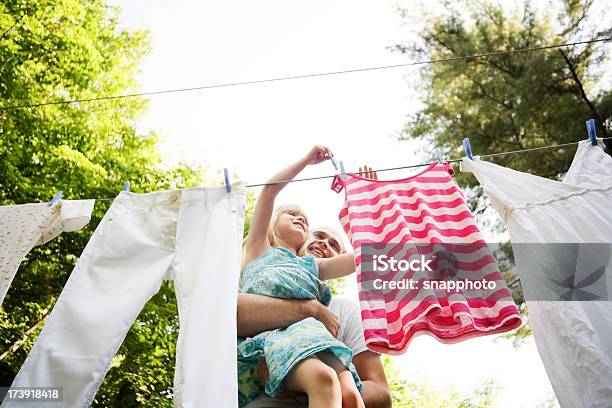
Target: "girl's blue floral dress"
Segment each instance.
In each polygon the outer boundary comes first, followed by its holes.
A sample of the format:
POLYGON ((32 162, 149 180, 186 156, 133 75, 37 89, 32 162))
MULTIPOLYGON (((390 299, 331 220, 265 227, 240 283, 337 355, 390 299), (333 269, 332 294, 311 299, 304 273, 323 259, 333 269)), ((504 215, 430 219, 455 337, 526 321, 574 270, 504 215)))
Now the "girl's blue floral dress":
MULTIPOLYGON (((361 392, 361 382, 352 363, 352 351, 341 342, 332 336, 322 323, 313 318, 307 318, 286 328, 263 332, 251 338, 238 338, 238 382, 240 406, 244 406, 264 391, 272 397, 277 396, 283 388, 282 381, 295 365, 306 358, 322 351, 332 352, 343 365, 352 372, 357 387, 361 392), (264 386, 257 374, 257 367, 262 357, 266 359, 269 377, 264 386)), ((259 258, 242 268, 240 288, 241 292, 290 299, 315 299, 327 306, 332 298, 329 287, 319 279, 318 268, 314 257, 310 256, 299 257, 284 247, 268 248, 259 258)))

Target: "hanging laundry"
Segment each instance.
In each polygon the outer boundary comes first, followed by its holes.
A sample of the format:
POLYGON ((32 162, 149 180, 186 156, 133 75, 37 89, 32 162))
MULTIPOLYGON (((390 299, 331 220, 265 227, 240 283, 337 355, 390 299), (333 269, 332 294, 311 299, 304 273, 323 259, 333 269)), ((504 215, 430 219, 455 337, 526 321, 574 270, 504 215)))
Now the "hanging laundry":
MULTIPOLYGON (((97 227, 79 259, 45 325, 13 382, 12 387, 63 386, 63 407, 89 407, 110 366, 111 362, 129 329, 148 300, 158 292, 164 277, 173 276, 178 306, 180 328, 177 343, 174 383, 174 406, 179 407, 237 407, 236 326, 236 309, 246 193, 243 182, 231 184, 231 193, 227 193, 225 187, 199 187, 139 194, 121 191, 97 227)), ((1 407, 22 407, 21 403, 5 402, 1 407)), ((37 407, 58 406, 53 402, 39 402, 37 407)))
POLYGON ((36 203, 4 206, 0 206, 0 305, 1 305, 21 262, 34 246, 45 244, 62 233, 80 230, 89 223, 95 200, 59 200, 50 205, 46 203, 36 203))
POLYGON ((610 407, 612 399, 612 303, 612 260, 609 252, 612 242, 612 158, 603 152, 603 143, 593 147, 589 141, 581 141, 570 168, 562 182, 555 181, 505 168, 489 162, 464 159, 461 165, 462 171, 472 172, 483 187, 492 204, 508 228, 525 297, 536 344, 551 383, 561 407, 574 408, 580 407, 599 408, 610 407))
POLYGON ((468 208, 463 195, 452 178, 452 167, 435 161, 428 168, 413 176, 399 180, 383 181, 366 179, 350 173, 344 177, 337 175, 331 188, 338 192, 344 188, 346 196, 339 218, 355 250, 355 259, 364 333, 367 345, 371 350, 392 354, 404 353, 412 338, 424 334, 432 335, 444 343, 454 343, 473 337, 509 331, 521 325, 520 315, 501 273, 468 208), (418 281, 419 285, 409 290, 371 290, 381 275, 366 268, 366 262, 362 262, 363 250, 380 247, 380 244, 388 244, 383 251, 390 254, 403 252, 407 260, 414 249, 435 255, 438 247, 442 247, 451 264, 455 265, 460 273, 449 277, 438 276, 438 281, 454 281, 458 275, 471 280, 485 279, 494 284, 487 289, 450 291, 427 288, 426 281, 432 281, 431 276, 413 271, 406 271, 390 278, 398 282, 409 278, 418 281))

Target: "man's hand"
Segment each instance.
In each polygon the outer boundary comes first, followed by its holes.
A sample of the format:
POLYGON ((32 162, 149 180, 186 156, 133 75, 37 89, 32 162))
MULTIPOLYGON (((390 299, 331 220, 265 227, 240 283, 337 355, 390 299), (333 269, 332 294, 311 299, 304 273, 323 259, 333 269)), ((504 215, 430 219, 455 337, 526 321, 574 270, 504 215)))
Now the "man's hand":
POLYGON ((339 324, 338 318, 326 307, 316 300, 283 299, 251 294, 239 293, 237 304, 237 323, 238 335, 242 337, 250 337, 267 330, 286 327, 309 317, 313 317, 321 322, 334 337, 338 336, 339 324))
POLYGON ((307 304, 310 309, 309 315, 320 321, 335 338, 339 337, 338 336, 338 332, 340 327, 338 317, 330 311, 328 307, 325 306, 316 300, 309 300, 307 304))
POLYGON ((367 165, 362 166, 364 167, 359 166, 359 173, 362 177, 373 180, 378 180, 377 172, 372 170, 372 168, 367 165))

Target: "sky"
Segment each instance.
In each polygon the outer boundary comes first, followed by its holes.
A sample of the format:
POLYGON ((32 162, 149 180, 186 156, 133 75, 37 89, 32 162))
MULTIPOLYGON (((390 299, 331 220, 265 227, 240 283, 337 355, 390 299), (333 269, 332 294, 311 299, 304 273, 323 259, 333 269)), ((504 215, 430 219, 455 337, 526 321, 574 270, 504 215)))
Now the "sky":
MULTIPOLYGON (((325 145, 344 163, 347 171, 357 171, 358 165, 367 164, 376 169, 424 163, 435 157, 423 142, 398 141, 398 136, 411 113, 418 111, 419 97, 413 85, 419 74, 416 68, 400 68, 223 88, 151 97, 148 114, 136 124, 140 132, 156 131, 163 139, 160 149, 165 164, 172 165, 182 162, 205 166, 208 179, 221 179, 223 167, 229 168, 232 176, 253 184, 264 182, 276 172, 305 155, 315 143, 325 145)), ((411 62, 408 57, 388 51, 388 47, 411 38, 411 27, 403 26, 394 2, 383 0, 319 1, 298 2, 288 0, 250 1, 122 0, 121 27, 150 29, 152 53, 144 60, 139 78, 142 92, 290 76, 411 62)), ((444 345, 425 335, 414 340, 406 354, 395 358, 405 379, 423 378, 434 387, 443 390, 450 386, 467 394, 484 378, 494 378, 502 387, 498 407, 535 407, 552 396, 552 390, 532 337, 516 351, 507 340, 494 341, 493 337, 473 339, 454 345, 444 345)), ((297 203, 307 212, 312 226, 325 225, 341 230, 337 217, 344 197, 330 190, 331 179, 291 183, 279 195, 276 203, 297 203)), ((299 178, 334 174, 330 161, 304 169, 299 178)), ((380 173, 380 179, 404 178, 414 173, 414 169, 380 173)), ((343 296, 356 298, 356 286, 351 278, 343 296)))

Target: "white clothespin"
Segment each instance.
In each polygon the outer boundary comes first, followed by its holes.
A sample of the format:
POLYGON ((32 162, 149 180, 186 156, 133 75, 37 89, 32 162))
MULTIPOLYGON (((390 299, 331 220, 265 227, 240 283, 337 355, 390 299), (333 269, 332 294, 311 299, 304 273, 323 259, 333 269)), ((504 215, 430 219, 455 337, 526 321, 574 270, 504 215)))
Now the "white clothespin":
POLYGON ((342 178, 346 179, 349 177, 346 174, 343 163, 344 162, 340 160, 339 163, 339 165, 341 173, 342 178))
POLYGON ((335 170, 338 170, 338 163, 334 156, 331 156, 330 160, 331 160, 333 167, 334 165, 335 170))

